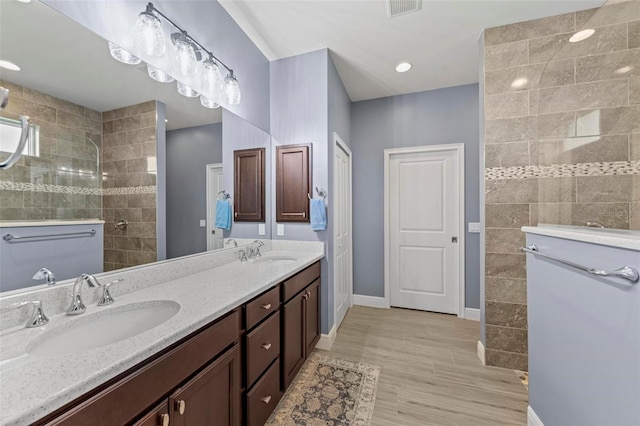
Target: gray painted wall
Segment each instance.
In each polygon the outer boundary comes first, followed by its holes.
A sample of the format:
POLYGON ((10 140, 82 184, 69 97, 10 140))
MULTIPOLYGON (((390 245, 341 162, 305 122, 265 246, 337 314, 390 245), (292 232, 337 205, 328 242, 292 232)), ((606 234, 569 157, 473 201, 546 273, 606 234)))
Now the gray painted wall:
POLYGON ((258 236, 259 226, 258 222, 232 222, 231 230, 224 232, 224 238, 250 238, 271 239, 271 219, 272 189, 270 176, 271 152, 271 138, 269 134, 229 111, 223 110, 223 117, 222 135, 223 141, 222 147, 223 167, 223 178, 225 190, 232 196, 231 200, 233 204, 234 188, 234 150, 265 147, 265 163, 266 167, 265 174, 265 221, 266 235, 258 236))
MULTIPOLYGON (((479 88, 477 84, 468 85, 352 103, 351 148, 353 152, 354 258, 354 294, 384 297, 384 244, 383 225, 384 149, 454 143, 465 143, 465 222, 479 222, 479 106, 479 88)), ((479 235, 466 232, 466 307, 480 308, 479 235)))
MULTIPOLYGON (((544 425, 569 425, 596 426, 600 425, 635 426, 640 424, 640 287, 620 279, 591 276, 574 268, 528 254, 527 259, 528 340, 529 364, 529 404, 544 425)), ((527 234, 527 244, 536 244, 545 253, 577 263, 607 270, 615 269, 625 265, 640 267, 640 252, 631 250, 537 235, 527 234)))
POLYGON ((216 123, 208 125, 193 127, 166 132, 166 163, 167 189, 166 193, 167 217, 167 257, 172 258, 206 251, 207 247, 206 228, 200 227, 199 221, 206 218, 206 164, 222 163, 222 123, 216 123))

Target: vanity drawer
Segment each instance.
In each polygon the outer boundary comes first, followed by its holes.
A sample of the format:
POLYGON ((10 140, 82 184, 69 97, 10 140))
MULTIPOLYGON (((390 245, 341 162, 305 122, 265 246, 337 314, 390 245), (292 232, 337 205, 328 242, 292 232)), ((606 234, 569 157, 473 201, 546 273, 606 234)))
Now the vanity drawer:
POLYGON ((254 330, 246 335, 247 366, 246 370, 247 384, 248 389, 280 353, 280 313, 277 312, 254 330))
POLYGON ((247 426, 263 426, 277 405, 282 395, 280 391, 279 368, 279 362, 276 361, 268 370, 265 374, 248 393, 246 398, 247 422, 247 426))
POLYGON ((283 285, 284 302, 288 301, 292 297, 302 290, 308 285, 318 278, 320 277, 320 262, 317 262, 285 281, 283 285))
POLYGON ((279 286, 277 286, 262 294, 252 301, 247 303, 245 307, 245 318, 246 330, 249 330, 263 319, 273 312, 278 311, 280 300, 279 286))

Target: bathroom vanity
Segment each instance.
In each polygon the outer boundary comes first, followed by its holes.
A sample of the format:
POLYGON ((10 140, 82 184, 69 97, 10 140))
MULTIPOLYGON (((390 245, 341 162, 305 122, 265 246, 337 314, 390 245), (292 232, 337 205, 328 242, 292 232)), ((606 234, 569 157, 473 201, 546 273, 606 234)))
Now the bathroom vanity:
MULTIPOLYGON (((2 414, 0 422, 4 425, 177 425, 263 425, 320 338, 319 306, 320 262, 325 250, 322 243, 267 242, 262 258, 244 263, 237 260, 237 249, 202 254, 119 272, 113 276, 133 280, 146 268, 148 285, 138 283, 137 291, 113 295, 117 302, 109 307, 95 307, 93 293, 85 292, 86 313, 75 317, 52 315, 48 325, 35 329, 16 327, 2 332, 3 349, 0 369, 2 414), (180 305, 169 319, 154 328, 105 346, 74 351, 56 347, 45 353, 36 350, 51 335, 60 336, 80 321, 98 324, 105 317, 116 315, 129 307, 174 307, 180 305), (170 270, 179 277, 157 284, 151 283, 170 270), (274 251, 271 243, 281 245, 274 251), (183 271, 202 269, 190 274, 183 271)), ((45 310, 56 297, 43 297, 45 310)), ((29 298, 44 296, 36 291, 29 298)), ((111 276, 99 278, 105 283, 111 276)))
POLYGON ((522 228, 527 234, 527 281, 529 360, 529 424, 594 426, 601 425, 640 425, 640 285, 634 272, 640 269, 640 232, 550 225, 522 228))

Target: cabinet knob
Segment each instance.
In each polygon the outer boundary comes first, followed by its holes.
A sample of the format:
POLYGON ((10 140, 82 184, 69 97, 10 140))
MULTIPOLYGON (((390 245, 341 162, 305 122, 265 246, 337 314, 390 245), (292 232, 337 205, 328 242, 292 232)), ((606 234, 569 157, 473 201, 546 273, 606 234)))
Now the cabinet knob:
POLYGON ((234 212, 234 217, 237 217, 238 215, 238 213, 236 212, 234 212))
POLYGON ((271 402, 272 397, 271 396, 268 396, 261 398, 261 401, 265 403, 265 404, 269 404, 270 400, 271 402))
POLYGON ((267 344, 263 344, 262 347, 263 349, 268 350, 272 347, 272 344, 270 343, 265 343, 267 344))
POLYGON ((269 303, 265 304, 263 304, 262 307, 263 309, 268 310, 270 309, 272 305, 269 303))
POLYGON ((308 294, 306 293, 301 297, 306 300, 307 298, 308 300, 308 294))
POLYGON ((304 218, 306 218, 306 212, 302 212, 303 219, 304 218))
POLYGON ((186 402, 183 400, 179 400, 175 402, 175 409, 180 413, 178 414, 183 415, 186 409, 186 402))
POLYGON ((169 415, 167 414, 161 414, 160 417, 160 421, 159 426, 169 426, 169 415))

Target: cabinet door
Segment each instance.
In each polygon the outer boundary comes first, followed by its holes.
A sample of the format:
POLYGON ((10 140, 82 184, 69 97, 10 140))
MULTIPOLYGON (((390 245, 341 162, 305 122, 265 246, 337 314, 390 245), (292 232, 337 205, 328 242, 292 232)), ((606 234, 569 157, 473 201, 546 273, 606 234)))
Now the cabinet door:
POLYGON ((320 280, 318 279, 308 287, 305 291, 306 296, 305 301, 305 333, 306 349, 305 358, 313 350, 320 338, 319 307, 320 298, 319 289, 320 280))
POLYGON ((240 355, 239 346, 237 344, 170 396, 169 401, 171 420, 171 426, 232 426, 239 425, 239 418, 241 405, 240 396, 240 355))
POLYGON ((234 221, 241 222, 265 222, 265 148, 254 148, 256 149, 240 150, 234 151, 234 221))
POLYGON ((169 416, 168 403, 165 398, 164 402, 150 411, 139 420, 132 425, 134 426, 170 426, 169 416))
POLYGON ((282 363, 283 385, 285 390, 293 380, 305 361, 305 357, 306 343, 304 337, 304 291, 285 304, 283 310, 283 327, 282 342, 283 340, 282 363))
POLYGON ((311 192, 311 169, 310 162, 311 144, 303 145, 276 146, 276 222, 309 222, 309 196, 311 192))

